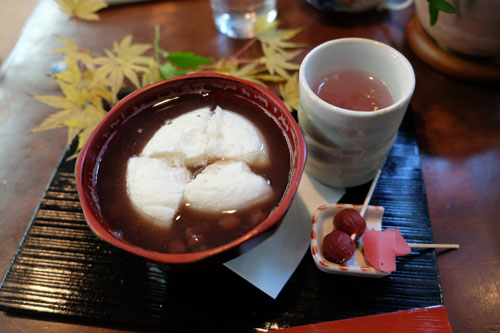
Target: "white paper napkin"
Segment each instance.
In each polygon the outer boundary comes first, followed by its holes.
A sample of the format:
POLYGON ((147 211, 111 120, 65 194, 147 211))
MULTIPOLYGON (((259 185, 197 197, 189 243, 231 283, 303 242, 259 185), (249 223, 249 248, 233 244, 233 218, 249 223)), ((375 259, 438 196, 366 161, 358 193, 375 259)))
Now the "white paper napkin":
POLYGON ((304 173, 296 195, 280 226, 273 235, 249 251, 234 259, 225 263, 224 265, 275 299, 297 267, 309 246, 311 230, 311 221, 313 212, 321 205, 327 203, 337 203, 344 193, 346 189, 328 187, 316 181, 306 173, 304 173))

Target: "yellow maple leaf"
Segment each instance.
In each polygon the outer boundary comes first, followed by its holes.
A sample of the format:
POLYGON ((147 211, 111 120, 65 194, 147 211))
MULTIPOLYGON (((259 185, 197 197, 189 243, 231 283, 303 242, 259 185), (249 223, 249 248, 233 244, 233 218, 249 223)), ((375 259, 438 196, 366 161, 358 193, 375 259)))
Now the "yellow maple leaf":
POLYGON ((254 27, 255 36, 262 44, 277 50, 281 50, 285 48, 291 48, 300 47, 304 44, 295 42, 288 41, 303 30, 299 28, 295 29, 278 29, 279 21, 267 22, 265 16, 262 16, 256 23, 254 27))
POLYGON ((88 51, 81 49, 80 48, 74 39, 75 38, 68 39, 62 36, 58 36, 59 40, 62 42, 63 46, 53 50, 52 53, 61 53, 67 58, 76 63, 82 62, 84 65, 93 68, 93 59, 92 54, 88 51))
POLYGON ((270 75, 262 64, 261 59, 254 59, 256 60, 241 65, 235 58, 227 59, 222 58, 218 61, 209 67, 206 67, 207 70, 219 73, 236 77, 259 84, 267 88, 266 82, 282 82, 287 80, 277 75, 270 75))
POLYGON ((60 88, 65 96, 67 101, 75 105, 80 106, 84 106, 87 102, 89 100, 88 95, 88 90, 84 89, 80 89, 80 85, 76 84, 72 84, 63 82, 62 80, 58 82, 60 88))
POLYGON ((207 65, 204 69, 210 71, 225 74, 229 72, 233 67, 237 67, 238 63, 237 63, 236 59, 232 58, 230 59, 222 58, 217 61, 217 62, 207 65))
POLYGON ((54 75, 64 96, 43 95, 39 96, 34 96, 35 99, 59 110, 45 119, 42 123, 33 129, 33 132, 41 131, 65 127, 68 129, 68 144, 69 146, 78 135, 78 143, 76 153, 78 153, 92 131, 105 115, 106 113, 102 106, 104 100, 111 99, 111 92, 104 87, 102 83, 94 80, 93 74, 88 70, 82 73, 77 65, 68 58, 65 58, 68 66, 67 70, 54 75))
POLYGON ((141 81, 142 87, 161 81, 162 79, 159 69, 158 63, 156 62, 154 58, 150 58, 148 66, 148 71, 145 71, 142 76, 141 81))
POLYGON ((265 80, 266 75, 262 73, 265 69, 260 62, 260 58, 255 60, 244 64, 240 64, 236 59, 232 58, 233 59, 221 59, 212 66, 207 69, 211 70, 211 71, 235 77, 256 83, 265 87, 266 87, 265 80))
POLYGON ((249 81, 256 83, 263 86, 267 86, 262 80, 258 79, 257 75, 263 70, 258 68, 260 64, 258 58, 257 60, 241 66, 235 65, 229 68, 229 70, 227 74, 236 77, 249 81))
POLYGON ((76 62, 72 61, 69 57, 65 57, 66 68, 64 71, 54 74, 54 77, 58 80, 60 80, 66 83, 73 84, 78 84, 81 80, 82 75, 80 70, 77 65, 76 62))
MULTIPOLYGON (((101 109, 91 104, 89 104, 82 106, 74 105, 70 108, 64 109, 49 116, 39 125, 32 130, 34 132, 49 130, 64 127, 68 127, 68 146, 73 141, 75 137, 83 131, 92 131, 95 127, 102 119, 106 113, 101 107, 101 109)), ((39 98, 42 96, 34 96, 38 100, 44 102, 43 98, 39 98)), ((81 138, 82 146, 86 139, 81 138)))
POLYGON ((282 77, 275 75, 271 75, 266 72, 264 72, 260 74, 255 74, 255 77, 262 80, 270 82, 282 82, 286 81, 286 79, 282 77))
POLYGON ((151 48, 151 44, 132 44, 132 35, 128 35, 120 43, 114 42, 113 47, 113 51, 105 50, 106 56, 95 58, 94 63, 100 66, 95 72, 96 80, 107 79, 113 96, 113 101, 116 101, 119 90, 123 87, 125 78, 127 78, 136 88, 140 88, 139 75, 150 71, 149 67, 151 59, 151 57, 142 56, 144 52, 151 48))
POLYGON ((287 81, 284 85, 280 85, 279 88, 280 94, 285 104, 289 109, 291 111, 298 110, 300 104, 299 93, 298 76, 298 72, 295 72, 287 81))
POLYGON ((102 0, 55 0, 60 9, 69 16, 76 17, 87 20, 98 20, 100 19, 96 12, 108 6, 106 2, 102 0))
POLYGON ((112 104, 113 96, 111 91, 109 88, 110 84, 109 84, 107 79, 99 79, 95 76, 93 71, 87 70, 84 74, 84 88, 88 90, 88 94, 89 102, 95 105, 102 105, 102 101, 106 101, 108 104, 112 104))
MULTIPOLYGON (((92 132, 104 117, 106 113, 103 109, 92 104, 88 104, 83 108, 82 112, 78 114, 70 120, 69 119, 65 121, 65 126, 67 126, 69 131, 68 134, 73 133, 74 134, 78 135, 78 143, 77 147, 76 152, 79 152, 85 143, 92 132)), ((70 135, 68 135, 68 145, 74 140, 70 138, 70 135)))
POLYGON ((263 44, 262 48, 264 55, 260 61, 264 64, 271 75, 275 75, 276 74, 286 79, 290 79, 290 75, 287 70, 297 70, 300 68, 300 64, 293 63, 290 61, 303 51, 299 50, 291 51, 284 51, 280 52, 275 49, 263 44))
POLYGON ((102 105, 103 100, 110 103, 112 98, 111 92, 107 87, 107 79, 101 79, 97 80, 92 70, 86 70, 85 67, 80 67, 68 57, 65 57, 65 61, 67 65, 67 69, 64 71, 56 74, 53 76, 57 79, 61 89, 65 95, 67 100, 69 100, 79 105, 83 105, 89 102, 95 105, 102 105), (81 70, 85 70, 83 73, 81 70))

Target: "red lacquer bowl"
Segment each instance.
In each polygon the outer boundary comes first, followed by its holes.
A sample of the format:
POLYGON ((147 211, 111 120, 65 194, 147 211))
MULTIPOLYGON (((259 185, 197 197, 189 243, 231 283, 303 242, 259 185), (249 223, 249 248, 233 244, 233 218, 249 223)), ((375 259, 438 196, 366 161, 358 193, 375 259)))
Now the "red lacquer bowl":
POLYGON ((298 125, 283 102, 271 91, 259 85, 243 80, 215 73, 198 73, 175 78, 152 85, 131 93, 115 105, 93 132, 79 155, 76 166, 76 177, 78 193, 84 214, 88 224, 94 233, 103 240, 117 247, 148 259, 174 266, 190 265, 205 262, 223 262, 244 252, 263 240, 275 229, 286 213, 297 190, 306 161, 306 145, 298 125), (287 190, 277 208, 264 220, 245 234, 226 244, 207 250, 196 252, 175 254, 158 252, 142 248, 118 237, 101 213, 97 202, 96 179, 100 156, 110 137, 120 130, 122 124, 128 119, 156 101, 185 94, 201 94, 212 93, 252 107, 256 112, 260 112, 273 119, 277 130, 285 136, 289 146, 292 163, 292 169, 287 190))

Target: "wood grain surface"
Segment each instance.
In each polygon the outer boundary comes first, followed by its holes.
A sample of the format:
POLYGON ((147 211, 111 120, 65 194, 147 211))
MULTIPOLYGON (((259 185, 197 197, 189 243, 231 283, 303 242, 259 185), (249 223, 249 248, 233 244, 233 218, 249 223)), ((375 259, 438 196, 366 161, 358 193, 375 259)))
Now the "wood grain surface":
MULTIPOLYGON (((305 29, 297 38, 311 48, 325 41, 342 37, 365 37, 388 43, 405 54, 415 69, 417 84, 412 101, 435 243, 460 243, 461 250, 438 252, 438 262, 445 304, 453 330, 457 332, 500 331, 500 269, 498 264, 500 255, 500 147, 500 90, 498 85, 484 85, 465 82, 450 78, 429 67, 412 52, 406 41, 406 26, 413 14, 413 7, 396 13, 387 11, 363 13, 355 16, 323 13, 310 6, 305 0, 279 0, 278 17, 283 27, 305 29)), ((29 95, 56 93, 58 87, 46 77, 53 63, 59 58, 50 51, 60 45, 56 35, 74 36, 81 45, 98 52, 111 47, 112 42, 132 33, 136 42, 153 42, 153 25, 161 25, 161 47, 168 50, 190 51, 213 58, 228 57, 239 49, 246 41, 230 39, 217 33, 213 25, 208 0, 171 0, 112 7, 100 12, 101 20, 96 22, 75 22, 59 11, 51 0, 40 0, 15 48, 2 65, 0 81, 0 275, 4 275, 31 218, 57 165, 66 141, 65 129, 32 134, 30 130, 54 111, 35 100, 29 95)), ((113 332, 112 328, 98 328, 70 323, 30 319, 0 313, 0 327, 2 332, 42 332, 113 332)))

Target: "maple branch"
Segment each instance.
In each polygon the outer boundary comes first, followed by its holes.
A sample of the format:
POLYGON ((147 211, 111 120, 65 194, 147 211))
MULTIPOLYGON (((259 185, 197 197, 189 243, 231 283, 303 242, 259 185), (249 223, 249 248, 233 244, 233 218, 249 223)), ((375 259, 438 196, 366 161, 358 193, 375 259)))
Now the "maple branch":
POLYGON ((153 41, 154 47, 154 58, 157 64, 160 65, 159 50, 160 31, 160 27, 159 25, 155 25, 154 30, 154 43, 153 41))
POLYGON ((239 50, 231 57, 233 58, 237 58, 253 45, 257 40, 256 38, 252 38, 239 50))

